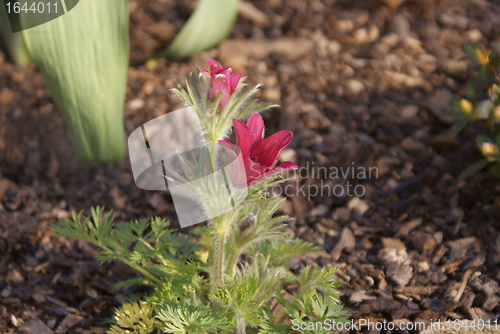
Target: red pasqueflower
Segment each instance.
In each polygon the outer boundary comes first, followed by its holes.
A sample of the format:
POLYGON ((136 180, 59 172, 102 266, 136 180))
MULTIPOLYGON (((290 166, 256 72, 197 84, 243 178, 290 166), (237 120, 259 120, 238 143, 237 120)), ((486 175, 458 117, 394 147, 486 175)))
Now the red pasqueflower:
MULTIPOLYGON (((242 155, 244 165, 246 174, 246 182, 248 186, 258 181, 264 177, 279 170, 286 169, 294 169, 299 167, 292 162, 287 161, 274 168, 273 168, 282 150, 288 146, 293 137, 292 132, 283 130, 276 133, 264 139, 264 123, 261 115, 256 113, 251 115, 246 124, 239 120, 233 118, 233 124, 236 132, 237 140, 237 145, 242 155)), ((226 148, 233 150, 233 145, 229 142, 220 140, 219 143, 226 148)))
POLYGON ((223 68, 220 63, 212 59, 208 59, 208 63, 210 66, 210 73, 206 70, 202 70, 201 73, 206 76, 211 78, 210 85, 208 93, 208 97, 209 102, 214 102, 218 95, 222 92, 222 95, 219 103, 221 108, 223 108, 227 102, 229 98, 235 91, 239 82, 243 75, 242 73, 231 73, 231 67, 223 68))

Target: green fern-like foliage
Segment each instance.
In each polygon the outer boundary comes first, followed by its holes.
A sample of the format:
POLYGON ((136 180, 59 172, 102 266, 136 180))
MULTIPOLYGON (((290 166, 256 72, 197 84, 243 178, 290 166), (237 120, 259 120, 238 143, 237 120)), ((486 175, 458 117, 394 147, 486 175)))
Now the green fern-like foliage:
POLYGON ((126 333, 135 334, 149 334, 154 330, 155 326, 154 324, 155 320, 152 309, 147 305, 137 303, 127 304, 122 305, 121 309, 117 310, 115 314, 114 319, 118 325, 113 325, 108 332, 108 334, 122 334, 126 333))
POLYGON ((99 257, 100 262, 107 262, 115 260, 120 260, 141 273, 144 277, 140 279, 134 279, 117 283, 117 288, 125 288, 138 283, 153 285, 161 284, 164 277, 186 276, 195 279, 200 273, 208 270, 207 264, 200 260, 200 247, 194 238, 176 234, 174 229, 169 228, 169 222, 158 217, 151 219, 142 219, 121 224, 113 225, 114 218, 111 212, 104 213, 103 207, 92 208, 90 217, 84 217, 76 212, 72 212, 72 219, 61 220, 59 225, 50 226, 59 236, 83 239, 95 245, 100 248, 99 257))
MULTIPOLYGON (((109 329, 108 334, 129 333, 146 334, 155 331, 167 333, 246 333, 250 328, 253 332, 266 333, 288 333, 292 331, 293 320, 306 323, 334 319, 341 322, 349 316, 342 309, 336 290, 342 283, 333 279, 336 268, 306 268, 297 276, 287 266, 297 254, 318 250, 316 246, 298 239, 292 241, 281 229, 288 217, 273 217, 281 202, 268 198, 244 207, 235 215, 225 250, 226 273, 223 286, 211 285, 212 263, 206 259, 215 253, 210 245, 213 234, 210 227, 199 227, 193 230, 193 236, 182 235, 170 227, 168 222, 160 218, 146 219, 116 224, 111 212, 106 213, 99 207, 92 209, 90 218, 74 212, 71 219, 61 220, 60 225, 51 226, 57 235, 82 239, 100 247, 100 261, 120 260, 137 270, 143 276, 116 283, 115 288, 126 289, 135 284, 145 284, 154 286, 154 292, 137 302, 124 304, 115 314, 115 324, 109 329), (286 297, 282 292, 287 284, 299 285, 299 290, 286 297), (273 315, 270 304, 281 304, 281 314, 273 315)), ((297 330, 304 333, 313 332, 297 330)))
POLYGON ((183 303, 167 303, 161 306, 157 317, 162 323, 161 328, 162 332, 178 334, 193 333, 200 334, 210 332, 216 332, 219 330, 230 330, 232 327, 230 319, 225 312, 212 309, 209 305, 202 306, 198 306, 185 300, 183 303))

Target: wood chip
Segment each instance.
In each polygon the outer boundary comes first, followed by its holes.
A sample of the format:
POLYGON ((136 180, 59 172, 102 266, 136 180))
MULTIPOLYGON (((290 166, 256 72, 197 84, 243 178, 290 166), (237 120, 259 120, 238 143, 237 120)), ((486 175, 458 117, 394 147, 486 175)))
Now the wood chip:
POLYGON ((57 328, 55 332, 57 334, 62 334, 66 333, 69 329, 73 327, 77 324, 82 320, 83 320, 83 317, 75 314, 68 314, 57 328))
POLYGON ((265 26, 269 24, 269 19, 267 15, 252 4, 252 3, 245 1, 240 1, 238 4, 238 12, 240 16, 254 23, 258 26, 265 26))
POLYGON ((449 90, 445 89, 439 89, 433 96, 429 98, 424 102, 424 106, 434 114, 438 120, 446 124, 451 124, 455 122, 455 120, 452 114, 450 103, 454 96, 449 90))
POLYGON ((363 291, 354 291, 349 298, 349 301, 352 303, 357 303, 361 302, 365 300, 376 300, 377 298, 376 296, 372 296, 363 291))
POLYGON ((437 285, 430 285, 422 286, 416 285, 414 286, 402 287, 398 287, 394 289, 394 291, 399 293, 411 295, 430 295, 436 291, 438 287, 437 285))
POLYGON ((482 319, 483 321, 488 322, 488 319, 492 325, 493 323, 494 325, 495 315, 493 314, 485 311, 481 309, 476 307, 473 307, 468 310, 468 312, 471 318, 477 322, 477 321, 482 319))
POLYGON ((13 269, 9 271, 6 278, 5 279, 6 283, 12 286, 15 286, 19 284, 24 282, 25 279, 19 271, 15 269, 13 269))
POLYGON ((54 333, 53 331, 44 324, 41 320, 37 318, 38 319, 32 319, 29 321, 23 324, 24 325, 20 328, 20 332, 23 334, 50 334, 54 333))
POLYGON ((451 261, 456 260, 462 259, 462 261, 466 254, 466 253, 470 248, 475 241, 476 241, 476 237, 466 237, 468 238, 464 238, 451 241, 447 244, 450 248, 450 253, 449 257, 451 261))
POLYGON ((492 296, 488 297, 486 301, 484 302, 483 307, 486 311, 491 311, 499 304, 500 300, 500 298, 499 297, 495 295, 490 295, 492 296))
POLYGON ((383 248, 401 250, 406 248, 404 244, 401 240, 393 238, 382 238, 382 244, 383 248))
POLYGON ((0 179, 0 200, 1 200, 9 188, 10 188, 16 185, 15 184, 9 180, 5 178, 1 178, 3 179, 0 179))
POLYGON ((156 38, 162 40, 167 40, 174 36, 176 29, 173 25, 165 21, 160 21, 162 22, 155 23, 146 27, 145 30, 148 33, 152 35, 156 38))
POLYGON ((395 10, 402 4, 406 1, 404 0, 381 0, 382 4, 383 3, 390 8, 390 9, 395 10))
POLYGON ((411 221, 406 223, 401 227, 396 235, 396 237, 406 237, 410 231, 419 226, 423 221, 423 219, 421 218, 417 218, 412 220, 411 221))
POLYGON ((350 209, 356 212, 362 216, 368 211, 369 207, 369 205, 363 200, 357 197, 354 197, 348 202, 347 207, 350 209))
POLYGON ((310 53, 314 46, 314 42, 306 38, 281 38, 274 40, 227 40, 221 43, 219 49, 221 59, 231 58, 231 55, 237 54, 244 55, 248 57, 263 58, 267 57, 271 53, 276 53, 293 60, 306 56, 310 53))
POLYGON ((353 251, 355 246, 355 237, 353 233, 349 228, 346 227, 342 230, 341 235, 339 240, 336 244, 331 253, 332 259, 333 261, 337 261, 340 257, 341 254, 344 249, 349 253, 353 251))
POLYGON ((0 91, 0 105, 3 106, 9 104, 14 97, 14 95, 13 91, 6 87, 0 91))
POLYGON ((441 244, 435 252, 434 255, 431 260, 432 264, 437 264, 447 252, 448 250, 448 248, 446 246, 442 245, 441 244))
POLYGON ((379 251, 377 258, 385 267, 384 271, 385 271, 386 278, 397 286, 406 286, 410 281, 413 276, 413 269, 410 265, 410 260, 403 243, 399 239, 383 238, 382 244, 386 247, 379 251))
POLYGON ((33 298, 33 300, 40 304, 45 303, 46 301, 46 299, 44 295, 40 293, 33 293, 31 297, 33 298))
POLYGON ((414 231, 411 234, 410 240, 411 239, 415 248, 421 253, 425 254, 429 253, 433 251, 437 245, 437 242, 435 238, 431 234, 426 232, 414 231))
POLYGON ((495 282, 497 281, 492 280, 488 280, 488 281, 484 283, 481 289, 481 290, 485 295, 487 297, 497 293, 500 289, 498 283, 495 282))

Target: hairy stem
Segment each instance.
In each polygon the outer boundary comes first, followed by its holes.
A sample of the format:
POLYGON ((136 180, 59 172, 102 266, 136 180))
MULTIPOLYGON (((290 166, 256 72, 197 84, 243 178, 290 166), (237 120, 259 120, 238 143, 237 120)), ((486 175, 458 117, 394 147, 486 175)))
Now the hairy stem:
POLYGON ((227 240, 227 236, 229 232, 234 213, 234 209, 233 212, 229 212, 221 215, 217 217, 212 220, 212 224, 214 225, 213 251, 214 261, 214 269, 212 281, 212 290, 216 290, 218 286, 224 286, 224 281, 226 268, 225 255, 225 245, 227 240))
POLYGON ((225 233, 218 233, 214 241, 215 255, 215 283, 219 286, 224 286, 224 272, 225 270, 224 255, 225 233))
POLYGON ((224 275, 225 269, 224 252, 224 248, 226 240, 226 235, 225 231, 221 230, 216 232, 213 240, 214 254, 214 268, 213 289, 215 290, 217 286, 224 286, 224 275))
POLYGON ((246 332, 246 321, 244 317, 242 315, 238 314, 236 317, 236 327, 235 334, 245 334, 246 332))
POLYGON ((230 252, 226 267, 228 277, 232 277, 234 273, 234 269, 241 253, 241 248, 235 245, 234 244, 234 248, 230 252))

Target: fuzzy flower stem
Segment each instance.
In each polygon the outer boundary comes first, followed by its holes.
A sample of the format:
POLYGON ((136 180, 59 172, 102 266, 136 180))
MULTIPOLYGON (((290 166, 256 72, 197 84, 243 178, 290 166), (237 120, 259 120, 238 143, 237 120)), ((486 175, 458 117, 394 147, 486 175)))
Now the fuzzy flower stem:
POLYGON ((245 334, 246 332, 246 321, 244 317, 242 315, 238 314, 236 317, 236 329, 235 333, 238 334, 245 334))
POLYGON ((220 286, 224 286, 224 264, 225 266, 224 259, 224 249, 226 238, 226 234, 223 232, 217 232, 217 233, 214 239, 214 248, 215 252, 214 256, 215 256, 214 262, 215 266, 214 281, 216 285, 220 286))
POLYGON ((229 258, 227 262, 226 269, 227 267, 227 275, 228 277, 232 277, 234 272, 234 269, 239 258, 241 253, 241 248, 237 246, 235 246, 230 253, 229 258))
POLYGON ((234 210, 213 219, 212 223, 214 226, 215 232, 213 240, 214 260, 214 270, 212 282, 212 290, 216 290, 218 286, 224 286, 224 280, 226 268, 225 257, 225 245, 232 220, 233 216, 235 210, 234 210))

